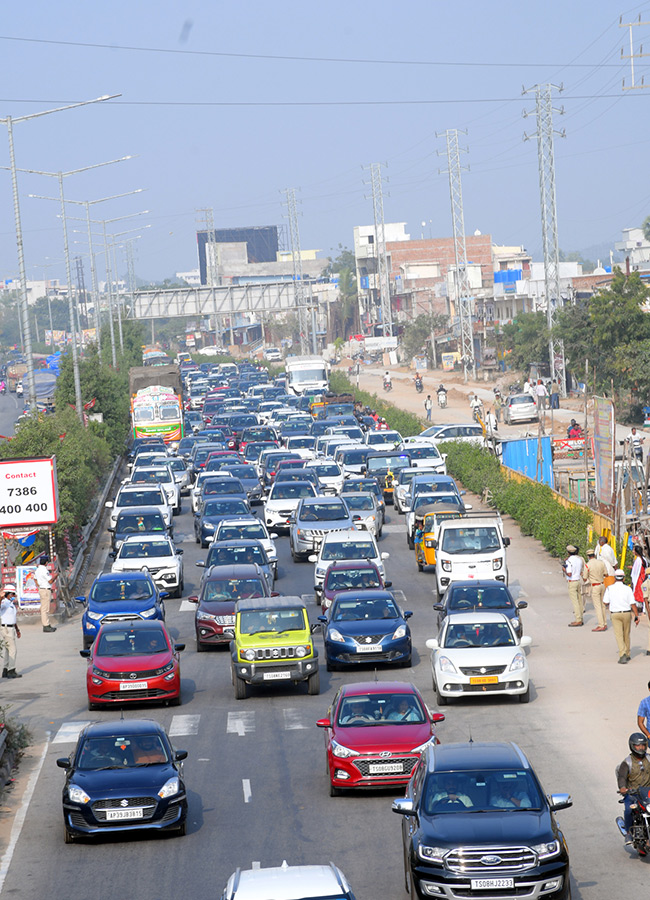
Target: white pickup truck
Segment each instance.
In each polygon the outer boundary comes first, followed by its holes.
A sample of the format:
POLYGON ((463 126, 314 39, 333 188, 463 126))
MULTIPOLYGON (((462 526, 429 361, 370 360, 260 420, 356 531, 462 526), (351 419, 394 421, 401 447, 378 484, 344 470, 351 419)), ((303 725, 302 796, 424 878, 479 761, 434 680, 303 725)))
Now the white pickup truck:
POLYGON ((436 578, 438 594, 442 595, 451 582, 471 579, 493 579, 508 584, 508 575, 506 550, 511 540, 503 535, 501 518, 496 517, 465 516, 459 519, 451 519, 441 522, 436 545, 436 578))

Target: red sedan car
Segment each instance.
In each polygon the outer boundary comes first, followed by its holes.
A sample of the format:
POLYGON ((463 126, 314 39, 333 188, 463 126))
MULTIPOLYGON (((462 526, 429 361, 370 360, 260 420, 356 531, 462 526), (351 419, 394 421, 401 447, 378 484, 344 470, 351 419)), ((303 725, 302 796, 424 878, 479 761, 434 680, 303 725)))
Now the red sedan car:
POLYGON ((326 745, 331 797, 340 794, 342 789, 389 786, 407 783, 425 747, 436 741, 435 724, 445 719, 444 714, 429 712, 417 688, 410 683, 396 682, 367 682, 343 685, 334 698, 328 718, 317 720, 317 726, 326 729, 326 745))
POLYGON ((179 705, 181 701, 181 683, 179 653, 185 648, 185 644, 173 643, 162 621, 116 622, 103 624, 91 648, 80 651, 80 655, 88 660, 87 677, 88 709, 92 710, 115 704, 120 704, 159 700, 171 706, 179 705))

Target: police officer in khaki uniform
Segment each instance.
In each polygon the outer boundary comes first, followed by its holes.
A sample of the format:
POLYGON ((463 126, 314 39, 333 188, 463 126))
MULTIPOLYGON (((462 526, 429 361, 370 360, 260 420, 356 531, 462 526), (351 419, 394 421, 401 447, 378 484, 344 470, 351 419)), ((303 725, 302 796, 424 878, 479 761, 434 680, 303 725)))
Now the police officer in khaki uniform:
POLYGON ((607 574, 607 566, 603 560, 596 558, 596 553, 595 548, 588 549, 588 560, 586 566, 588 581, 591 587, 591 597, 598 623, 599 624, 591 630, 595 632, 603 632, 607 630, 605 610, 603 603, 604 585, 604 579, 607 574))

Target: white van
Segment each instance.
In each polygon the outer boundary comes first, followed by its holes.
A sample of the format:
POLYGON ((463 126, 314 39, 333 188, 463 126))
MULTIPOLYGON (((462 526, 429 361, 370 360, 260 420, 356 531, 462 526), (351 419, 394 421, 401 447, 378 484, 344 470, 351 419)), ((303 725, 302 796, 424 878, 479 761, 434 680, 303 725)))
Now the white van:
POLYGON ((501 519, 496 517, 465 516, 461 519, 452 519, 441 522, 436 547, 436 578, 438 594, 442 595, 450 583, 464 580, 483 579, 498 580, 508 585, 508 576, 506 550, 510 543, 510 539, 503 536, 501 519))

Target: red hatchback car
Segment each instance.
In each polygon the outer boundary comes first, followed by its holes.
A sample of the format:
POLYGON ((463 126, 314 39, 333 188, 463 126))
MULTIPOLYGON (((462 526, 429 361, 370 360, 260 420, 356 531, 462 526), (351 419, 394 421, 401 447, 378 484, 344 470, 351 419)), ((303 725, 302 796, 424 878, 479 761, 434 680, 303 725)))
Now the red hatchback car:
POLYGON ((116 621, 103 624, 91 648, 80 651, 80 655, 88 660, 87 677, 88 709, 92 710, 115 704, 133 703, 141 701, 161 701, 173 707, 181 703, 181 683, 179 653, 185 648, 185 644, 173 643, 162 621, 150 621, 128 622, 116 621))
POLYGON ((438 743, 435 733, 435 724, 445 720, 444 714, 429 712, 420 693, 413 684, 401 682, 364 682, 341 686, 334 699, 327 718, 318 720, 316 726, 326 729, 326 747, 331 796, 337 796, 344 789, 390 786, 407 783, 424 749, 431 743, 438 743))

